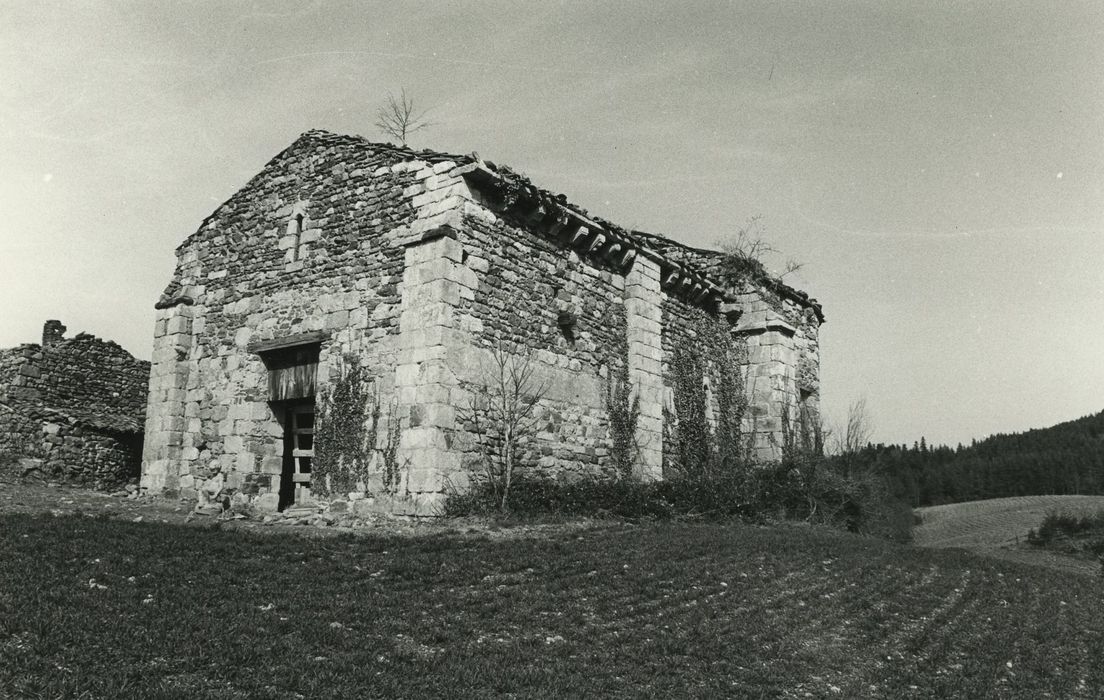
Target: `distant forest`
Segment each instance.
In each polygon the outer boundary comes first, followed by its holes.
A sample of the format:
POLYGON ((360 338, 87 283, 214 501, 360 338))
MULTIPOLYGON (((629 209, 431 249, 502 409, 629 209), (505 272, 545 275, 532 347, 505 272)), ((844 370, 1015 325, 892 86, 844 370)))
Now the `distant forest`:
POLYGON ((923 439, 911 447, 900 445, 870 445, 849 457, 852 468, 872 469, 886 476, 895 495, 915 507, 1012 496, 1060 494, 1104 495, 1104 412, 1048 427, 1012 434, 998 434, 969 445, 929 447, 923 439))

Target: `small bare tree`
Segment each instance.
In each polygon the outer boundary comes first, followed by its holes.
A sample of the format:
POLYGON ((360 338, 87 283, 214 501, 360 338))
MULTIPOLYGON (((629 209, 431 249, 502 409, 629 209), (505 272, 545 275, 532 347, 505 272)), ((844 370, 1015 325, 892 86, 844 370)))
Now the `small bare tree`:
POLYGON ((377 109, 377 119, 375 124, 379 130, 388 136, 399 141, 402 145, 406 145, 409 136, 430 126, 431 122, 425 119, 428 110, 424 109, 420 111, 416 108, 414 100, 406 95, 403 88, 398 99, 389 91, 386 104, 377 109))
POLYGON ((850 404, 845 424, 837 427, 832 431, 833 438, 831 451, 835 454, 842 455, 857 453, 869 443, 872 435, 873 427, 867 411, 866 398, 861 398, 850 404))
POLYGON ((765 254, 778 252, 764 240, 765 227, 762 215, 756 215, 748 218, 747 222, 732 235, 720 243, 723 252, 727 255, 746 260, 760 260, 765 254))
MULTIPOLYGON (((749 218, 743 226, 719 245, 726 258, 724 268, 729 272, 735 272, 768 274, 762 261, 766 255, 779 253, 765 239, 766 230, 762 215, 756 215, 749 218)), ((802 269, 805 264, 791 257, 787 259, 783 269, 777 273, 777 278, 781 279, 802 269)))
POLYGON ((509 506, 509 496, 519 458, 520 449, 533 435, 538 419, 535 409, 538 402, 543 399, 549 387, 547 381, 539 381, 535 375, 536 366, 528 352, 517 355, 497 346, 492 348, 490 362, 483 369, 482 384, 471 399, 466 416, 481 439, 486 467, 486 475, 500 510, 507 511, 509 506), (488 439, 493 439, 495 444, 489 444, 488 439))
POLYGON ((782 271, 778 273, 778 278, 783 279, 788 275, 796 273, 804 268, 804 263, 797 260, 796 258, 791 257, 788 258, 782 271))

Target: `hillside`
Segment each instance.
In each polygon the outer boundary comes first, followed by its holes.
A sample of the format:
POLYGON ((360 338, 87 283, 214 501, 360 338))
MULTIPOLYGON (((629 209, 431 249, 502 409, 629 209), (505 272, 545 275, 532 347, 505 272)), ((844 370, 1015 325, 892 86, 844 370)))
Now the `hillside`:
POLYGON ((1104 412, 1045 428, 1019 433, 995 435, 967 446, 949 447, 928 447, 923 440, 912 447, 892 445, 871 445, 852 458, 857 464, 878 470, 889 478, 895 493, 915 507, 1017 496, 1057 494, 1104 495, 1104 412))
POLYGON ((0 516, 0 696, 249 698, 340 697, 448 697, 1095 698, 1104 694, 1104 614, 1099 578, 991 560, 955 550, 926 550, 802 526, 694 525, 608 525, 533 535, 442 534, 403 538, 375 535, 325 537, 271 536, 99 518, 0 516))
POLYGON ((1091 574, 1100 569, 1095 563, 1058 555, 1046 550, 1023 546, 1029 531, 1038 528, 1048 512, 1081 513, 1094 513, 1104 510, 1104 496, 1028 496, 949 504, 916 509, 915 513, 921 521, 913 530, 914 543, 919 546, 938 548, 958 547, 986 555, 1065 570, 1091 574))

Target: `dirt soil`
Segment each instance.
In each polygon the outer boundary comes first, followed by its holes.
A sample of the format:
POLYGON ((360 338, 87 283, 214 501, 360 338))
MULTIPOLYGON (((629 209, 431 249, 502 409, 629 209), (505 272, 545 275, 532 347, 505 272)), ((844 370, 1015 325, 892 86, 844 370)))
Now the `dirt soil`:
POLYGON ((251 531, 265 533, 293 531, 304 536, 330 536, 345 533, 350 534, 418 537, 440 535, 501 539, 549 537, 567 532, 601 529, 607 530, 631 527, 624 523, 585 519, 538 523, 501 524, 483 519, 416 520, 380 515, 365 517, 311 513, 291 509, 283 514, 236 513, 228 511, 218 515, 205 515, 195 512, 195 501, 172 501, 140 495, 123 490, 110 493, 72 486, 0 476, 0 516, 10 514, 105 517, 136 522, 154 522, 193 527, 251 531))

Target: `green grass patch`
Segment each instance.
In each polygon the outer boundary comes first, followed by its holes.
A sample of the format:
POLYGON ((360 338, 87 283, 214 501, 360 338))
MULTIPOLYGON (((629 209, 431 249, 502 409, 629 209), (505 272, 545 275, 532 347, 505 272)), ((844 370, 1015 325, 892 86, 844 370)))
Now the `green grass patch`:
POLYGON ((1104 592, 1098 579, 983 559, 958 551, 928 551, 811 527, 672 523, 576 530, 537 539, 501 539, 456 535, 415 537, 252 535, 244 533, 80 517, 6 516, 0 527, 0 696, 59 697, 272 697, 780 697, 1096 697, 1104 687, 1104 592))
POLYGON ((1039 527, 1030 531, 1027 540, 1032 545, 1050 549, 1081 558, 1099 560, 1102 566, 1102 575, 1104 575, 1104 509, 1094 513, 1082 513, 1058 511, 1048 512, 1039 527))

